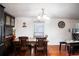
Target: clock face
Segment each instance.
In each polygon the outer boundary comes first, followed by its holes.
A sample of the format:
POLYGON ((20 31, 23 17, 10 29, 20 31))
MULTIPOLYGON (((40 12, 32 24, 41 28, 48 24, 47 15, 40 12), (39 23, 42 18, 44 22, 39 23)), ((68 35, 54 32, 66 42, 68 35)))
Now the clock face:
POLYGON ((65 22, 61 21, 59 22, 58 23, 58 27, 60 28, 64 28, 65 26, 65 22))

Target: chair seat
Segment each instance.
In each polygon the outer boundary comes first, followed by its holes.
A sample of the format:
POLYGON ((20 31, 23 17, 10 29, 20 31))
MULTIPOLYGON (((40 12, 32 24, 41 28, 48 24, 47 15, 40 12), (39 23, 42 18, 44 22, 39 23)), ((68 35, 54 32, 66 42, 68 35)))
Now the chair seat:
POLYGON ((44 50, 44 47, 37 47, 37 50, 44 50))
POLYGON ((27 50, 29 48, 27 47, 21 47, 21 50, 27 50))

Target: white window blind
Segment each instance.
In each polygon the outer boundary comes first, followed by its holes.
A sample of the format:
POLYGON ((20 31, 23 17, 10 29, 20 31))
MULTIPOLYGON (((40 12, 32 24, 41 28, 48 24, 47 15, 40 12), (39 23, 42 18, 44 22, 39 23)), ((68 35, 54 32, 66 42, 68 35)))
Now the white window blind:
POLYGON ((35 21, 34 24, 34 36, 36 37, 40 37, 38 36, 43 37, 44 37, 44 22, 42 21, 35 21))

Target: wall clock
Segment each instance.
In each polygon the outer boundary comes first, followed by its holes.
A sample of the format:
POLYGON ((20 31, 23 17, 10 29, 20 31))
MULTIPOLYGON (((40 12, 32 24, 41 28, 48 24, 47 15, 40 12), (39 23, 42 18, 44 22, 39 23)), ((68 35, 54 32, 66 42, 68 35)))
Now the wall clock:
POLYGON ((64 28, 65 26, 65 22, 63 21, 59 21, 58 24, 59 29, 60 28, 64 28))

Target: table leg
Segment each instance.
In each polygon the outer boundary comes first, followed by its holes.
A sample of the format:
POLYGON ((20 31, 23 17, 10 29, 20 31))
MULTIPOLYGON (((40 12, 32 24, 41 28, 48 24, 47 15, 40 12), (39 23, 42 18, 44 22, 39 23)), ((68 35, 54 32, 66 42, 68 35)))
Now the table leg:
POLYGON ((67 49, 67 43, 65 46, 65 52, 67 49))
POLYGON ((61 44, 60 42, 59 51, 61 51, 61 44))
POLYGON ((71 53, 71 46, 67 46, 68 54, 70 57, 71 53))

